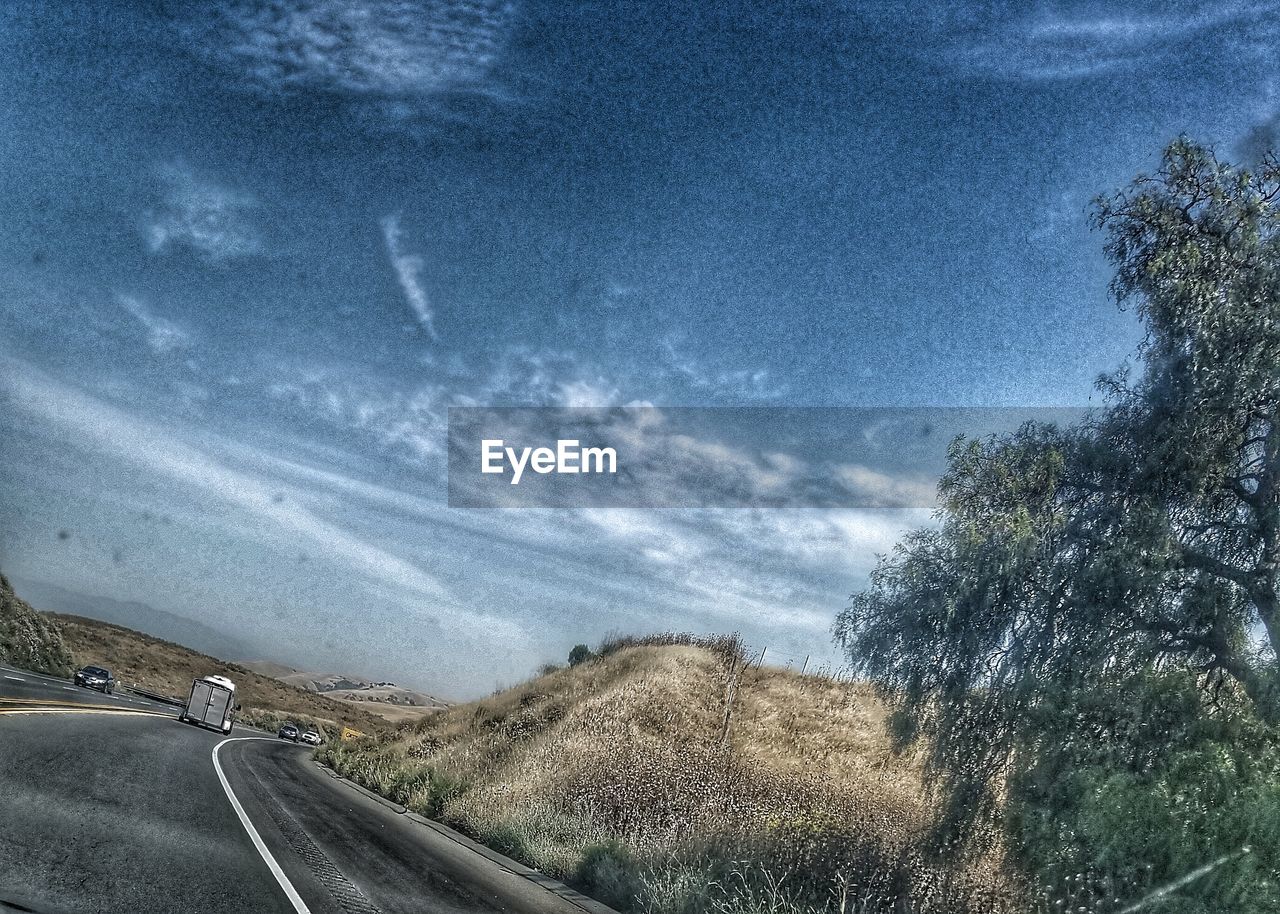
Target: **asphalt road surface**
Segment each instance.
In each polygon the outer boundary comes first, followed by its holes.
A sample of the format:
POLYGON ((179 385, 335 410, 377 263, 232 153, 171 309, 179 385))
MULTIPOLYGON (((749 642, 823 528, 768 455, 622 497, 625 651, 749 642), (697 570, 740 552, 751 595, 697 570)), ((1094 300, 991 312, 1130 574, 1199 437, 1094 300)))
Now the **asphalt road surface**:
POLYGON ((534 914, 582 914, 595 906, 569 891, 478 852, 466 842, 390 809, 329 775, 312 761, 310 750, 237 727, 230 737, 177 722, 175 708, 124 694, 106 696, 45 677, 0 666, 0 912, 23 911, 51 914, 360 914, 515 912, 534 914))

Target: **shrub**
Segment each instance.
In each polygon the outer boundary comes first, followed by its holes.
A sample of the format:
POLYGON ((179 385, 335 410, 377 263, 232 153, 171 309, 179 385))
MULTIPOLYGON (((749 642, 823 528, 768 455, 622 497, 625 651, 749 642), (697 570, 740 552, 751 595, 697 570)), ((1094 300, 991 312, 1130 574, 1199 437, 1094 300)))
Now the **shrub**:
POLYGON ((29 671, 58 676, 69 676, 74 668, 74 660, 64 641, 60 627, 54 619, 36 611, 17 596, 8 580, 0 574, 0 660, 29 671))
POLYGON ((1165 671, 1115 685, 1077 706, 1075 724, 1085 736, 1070 739, 1011 784, 1010 819, 1022 857, 1053 898, 1105 912, 1123 909, 1165 886, 1181 883, 1176 891, 1162 897, 1159 910, 1173 914, 1258 914, 1280 910, 1280 734, 1261 723, 1227 692, 1207 696, 1189 674, 1165 671))
POLYGON ((642 890, 641 866, 634 854, 618 841, 614 840, 601 844, 587 847, 583 852, 575 874, 575 880, 583 889, 602 902, 620 910, 633 910, 638 896, 642 890))
POLYGON ((683 632, 662 632, 645 635, 634 635, 612 634, 606 637, 599 646, 597 652, 601 656, 608 656, 625 649, 636 647, 657 647, 680 646, 697 647, 710 651, 726 660, 730 659, 741 661, 745 659, 745 647, 739 635, 705 635, 683 632))

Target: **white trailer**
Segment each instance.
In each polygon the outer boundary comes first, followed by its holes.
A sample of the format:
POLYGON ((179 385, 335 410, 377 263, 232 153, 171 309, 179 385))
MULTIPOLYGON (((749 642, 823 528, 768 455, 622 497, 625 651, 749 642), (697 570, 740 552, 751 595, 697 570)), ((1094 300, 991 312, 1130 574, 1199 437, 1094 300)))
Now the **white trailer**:
POLYGON ((223 676, 212 675, 195 680, 186 706, 178 720, 226 733, 231 733, 235 712, 239 708, 235 703, 235 684, 223 676))

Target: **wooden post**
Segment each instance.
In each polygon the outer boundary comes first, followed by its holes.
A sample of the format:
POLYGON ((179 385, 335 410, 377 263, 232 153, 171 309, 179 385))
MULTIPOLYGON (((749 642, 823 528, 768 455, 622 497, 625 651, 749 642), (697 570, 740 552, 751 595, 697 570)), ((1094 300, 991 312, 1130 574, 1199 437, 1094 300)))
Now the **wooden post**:
POLYGON ((806 672, 808 663, 810 658, 807 654, 802 665, 801 675, 803 676, 806 672))
POLYGON ((726 687, 725 707, 720 738, 720 747, 727 747, 729 740, 734 705, 738 689, 741 670, 745 668, 745 661, 741 668, 734 658, 731 662, 731 671, 726 687))

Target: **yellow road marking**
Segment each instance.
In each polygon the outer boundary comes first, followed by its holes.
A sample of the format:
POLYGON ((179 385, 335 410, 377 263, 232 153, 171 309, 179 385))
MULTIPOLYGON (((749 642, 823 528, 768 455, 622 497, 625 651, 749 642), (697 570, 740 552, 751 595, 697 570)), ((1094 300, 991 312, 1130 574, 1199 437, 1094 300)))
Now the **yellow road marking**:
POLYGON ((4 698, 0 696, 0 714, 35 713, 116 713, 143 714, 166 717, 172 717, 172 715, 157 711, 108 705, 62 702, 48 700, 4 698))
POLYGON ((154 712, 138 711, 127 709, 107 709, 87 708, 81 709, 59 708, 5 708, 0 710, 0 716, 11 716, 49 714, 78 714, 117 715, 134 715, 167 716, 154 712))
POLYGON ((0 704, 59 704, 68 705, 75 704, 85 706, 91 705, 76 702, 62 701, 55 699, 42 698, 38 699, 32 698, 21 698, 4 696, 0 696, 0 704))
POLYGON ((115 709, 123 706, 70 701, 66 700, 50 699, 13 698, 0 696, 0 706, 11 705, 39 706, 77 708, 94 708, 115 709))

